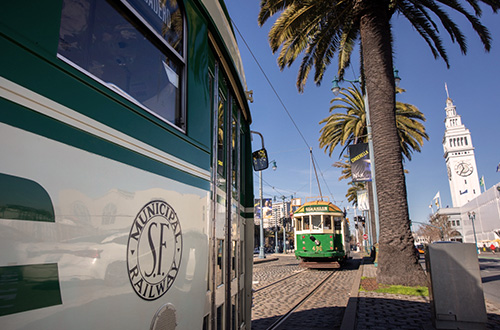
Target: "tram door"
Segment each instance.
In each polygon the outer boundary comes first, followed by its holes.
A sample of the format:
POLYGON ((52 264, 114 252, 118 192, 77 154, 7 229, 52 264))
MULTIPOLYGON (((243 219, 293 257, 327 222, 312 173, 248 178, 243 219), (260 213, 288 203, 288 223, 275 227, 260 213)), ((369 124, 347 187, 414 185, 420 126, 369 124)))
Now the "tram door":
POLYGON ((243 269, 243 245, 241 240, 242 222, 239 211, 240 163, 240 132, 239 119, 240 113, 236 102, 231 91, 227 77, 224 73, 222 64, 213 57, 211 59, 209 76, 213 110, 213 140, 212 144, 213 152, 212 168, 211 215, 210 227, 212 252, 208 272, 208 291, 211 303, 211 314, 203 328, 216 330, 223 329, 239 329, 244 320, 243 305, 243 290, 239 292, 241 285, 243 269))

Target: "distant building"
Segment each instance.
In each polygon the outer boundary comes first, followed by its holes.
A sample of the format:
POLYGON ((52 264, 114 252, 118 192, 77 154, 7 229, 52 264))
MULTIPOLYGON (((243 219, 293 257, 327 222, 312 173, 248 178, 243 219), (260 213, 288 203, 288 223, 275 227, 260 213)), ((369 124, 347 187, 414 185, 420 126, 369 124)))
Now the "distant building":
POLYGON ((500 240, 500 182, 481 194, 479 178, 470 131, 463 124, 461 118, 458 114, 451 98, 447 95, 446 107, 445 132, 443 139, 444 156, 447 168, 453 207, 449 208, 442 208, 439 204, 437 214, 448 216, 448 221, 453 230, 451 240, 469 243, 477 242, 479 247, 488 246, 493 243, 498 247, 500 240))
POLYGON ((481 194, 478 174, 472 141, 471 134, 462 122, 461 116, 457 114, 455 105, 452 100, 448 95, 446 102, 446 106, 445 133, 443 139, 444 158, 446 163, 452 200, 453 207, 460 207, 472 200, 481 194))

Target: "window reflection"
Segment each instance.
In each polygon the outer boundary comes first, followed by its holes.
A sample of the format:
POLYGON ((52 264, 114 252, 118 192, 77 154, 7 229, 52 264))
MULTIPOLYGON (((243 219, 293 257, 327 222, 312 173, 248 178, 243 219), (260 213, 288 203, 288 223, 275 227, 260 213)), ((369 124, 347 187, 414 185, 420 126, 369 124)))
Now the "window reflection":
MULTIPOLYGON (((181 128, 185 128, 181 97, 183 64, 181 58, 167 50, 166 44, 159 40, 136 19, 130 17, 123 9, 110 5, 107 1, 87 0, 64 0, 61 21, 58 54, 94 77, 111 89, 132 101, 150 110, 160 117, 181 128)), ((162 35, 170 46, 182 54, 182 15, 176 1, 168 1, 166 7, 162 7, 162 16, 144 17, 148 23, 153 26, 160 24, 164 30, 162 35), (169 24, 161 21, 161 17, 167 21, 167 11, 169 24)), ((146 7, 142 12, 152 11, 146 7)))

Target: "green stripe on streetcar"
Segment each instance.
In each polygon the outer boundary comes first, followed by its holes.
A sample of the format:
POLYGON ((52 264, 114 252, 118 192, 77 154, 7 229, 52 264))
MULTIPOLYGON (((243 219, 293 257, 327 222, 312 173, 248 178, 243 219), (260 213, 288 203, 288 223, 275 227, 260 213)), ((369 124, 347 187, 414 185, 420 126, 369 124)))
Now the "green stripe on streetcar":
POLYGON ((56 262, 51 264, 46 264, 0 267, 0 316, 62 304, 61 294, 58 275, 58 268, 56 262))

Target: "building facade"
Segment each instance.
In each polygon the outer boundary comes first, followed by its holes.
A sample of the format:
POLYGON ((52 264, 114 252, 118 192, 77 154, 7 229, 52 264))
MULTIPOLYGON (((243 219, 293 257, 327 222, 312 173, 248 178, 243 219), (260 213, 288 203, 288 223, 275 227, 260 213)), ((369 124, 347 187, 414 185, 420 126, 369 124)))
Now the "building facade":
POLYGON ((449 208, 439 208, 436 214, 447 216, 450 226, 453 230, 450 240, 468 243, 477 243, 479 247, 489 247, 491 243, 499 247, 500 237, 500 182, 481 194, 479 176, 474 153, 474 149, 470 132, 462 122, 461 116, 457 114, 456 107, 447 92, 445 127, 443 142, 444 155, 448 176, 453 207, 449 208))
POLYGON ((445 133, 443 139, 444 158, 446 163, 451 194, 453 207, 460 207, 479 196, 481 194, 478 174, 472 141, 471 134, 462 122, 461 116, 457 114, 455 105, 452 100, 448 95, 446 102, 446 106, 445 133))

